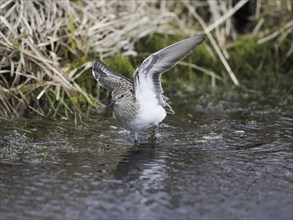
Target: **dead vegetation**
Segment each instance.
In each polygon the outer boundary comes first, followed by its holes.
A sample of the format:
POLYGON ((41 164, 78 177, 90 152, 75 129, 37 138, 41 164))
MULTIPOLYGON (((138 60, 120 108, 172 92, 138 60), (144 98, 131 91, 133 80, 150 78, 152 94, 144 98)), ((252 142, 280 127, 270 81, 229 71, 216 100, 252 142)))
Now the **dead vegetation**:
MULTIPOLYGON (((235 4, 233 0, 219 1, 214 0, 200 1, 108 1, 104 0, 98 1, 85 0, 81 1, 71 1, 7 0, 0 3, 0 61, 0 114, 5 116, 24 115, 29 112, 44 116, 50 115, 68 117, 72 115, 79 116, 90 107, 96 107, 100 105, 99 100, 92 95, 91 89, 83 87, 77 83, 78 79, 91 68, 91 61, 98 57, 102 59, 118 54, 136 56, 134 44, 140 39, 155 33, 166 35, 190 36, 206 32, 209 44, 204 45, 212 58, 220 60, 225 70, 221 74, 211 71, 206 67, 200 67, 190 64, 190 68, 195 68, 211 76, 212 80, 222 80, 229 77, 235 85, 239 85, 239 80, 229 64, 229 53, 227 47, 227 39, 237 39, 239 32, 235 28, 232 16, 247 3, 254 2, 253 12, 249 18, 254 27, 246 33, 257 36, 259 44, 274 40, 277 46, 283 43, 285 39, 292 36, 293 24, 290 15, 292 15, 292 1, 254 1, 242 0, 235 4)), ((292 57, 292 46, 286 52, 285 57, 292 57)))

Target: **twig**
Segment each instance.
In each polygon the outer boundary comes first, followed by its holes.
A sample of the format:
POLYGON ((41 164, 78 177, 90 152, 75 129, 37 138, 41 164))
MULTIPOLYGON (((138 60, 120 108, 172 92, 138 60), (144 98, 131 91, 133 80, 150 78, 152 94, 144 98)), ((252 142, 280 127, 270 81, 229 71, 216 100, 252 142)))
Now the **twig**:
POLYGON ((292 26, 293 28, 293 20, 289 22, 284 26, 282 27, 278 30, 262 38, 257 41, 258 44, 262 44, 275 38, 279 35, 286 30, 291 28, 292 26))
POLYGON ((185 66, 187 66, 198 70, 212 77, 213 78, 214 78, 223 82, 224 81, 222 77, 219 76, 212 71, 206 69, 194 64, 189 63, 182 61, 181 60, 178 64, 185 66))
MULTIPOLYGON (((228 73, 233 82, 236 86, 239 86, 239 82, 232 70, 221 51, 213 37, 210 32, 206 32, 207 35, 210 41, 218 55, 228 73)), ((187 8, 190 12, 198 21, 205 31, 207 27, 204 21, 203 20, 194 9, 190 4, 189 2, 184 1, 184 3, 187 8)))
POLYGON ((222 16, 216 19, 212 24, 205 28, 205 32, 208 33, 206 32, 210 32, 212 31, 217 27, 228 19, 236 12, 245 4, 249 1, 247 0, 242 0, 240 1, 232 8, 226 13, 222 16))

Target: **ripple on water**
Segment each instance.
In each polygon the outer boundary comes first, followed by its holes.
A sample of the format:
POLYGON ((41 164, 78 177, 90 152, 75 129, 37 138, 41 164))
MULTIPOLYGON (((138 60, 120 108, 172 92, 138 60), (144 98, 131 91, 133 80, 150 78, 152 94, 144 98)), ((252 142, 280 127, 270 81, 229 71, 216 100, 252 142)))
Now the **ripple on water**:
POLYGON ((159 143, 155 145, 145 143, 135 146, 129 140, 128 132, 116 126, 115 120, 107 118, 98 118, 86 126, 76 127, 71 122, 49 121, 37 119, 26 122, 14 120, 5 123, 5 130, 1 130, 0 134, 5 138, 0 140, 1 147, 24 146, 31 150, 30 146, 40 146, 36 154, 31 154, 26 161, 16 160, 1 160, 1 174, 0 178, 1 196, 1 216, 5 219, 22 218, 47 218, 51 219, 70 218, 102 218, 169 219, 220 218, 226 219, 233 218, 292 218, 292 170, 293 166, 292 135, 293 120, 289 112, 280 114, 272 112, 253 112, 234 106, 232 111, 219 110, 196 112, 188 101, 182 108, 187 108, 190 115, 178 115, 167 118, 166 123, 160 130, 159 143), (39 163, 32 163, 35 155, 39 163))

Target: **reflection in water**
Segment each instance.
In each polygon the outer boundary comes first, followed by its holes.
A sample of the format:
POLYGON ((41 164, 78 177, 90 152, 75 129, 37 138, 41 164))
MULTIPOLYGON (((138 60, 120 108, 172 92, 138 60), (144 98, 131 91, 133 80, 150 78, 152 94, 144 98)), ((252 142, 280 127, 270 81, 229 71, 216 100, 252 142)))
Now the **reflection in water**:
POLYGON ((0 128, 1 168, 0 184, 1 190, 1 201, 0 205, 1 219, 37 218, 60 219, 68 218, 97 219, 103 218, 112 219, 189 219, 220 218, 224 219, 247 218, 278 219, 283 218, 292 219, 292 184, 293 156, 292 143, 293 123, 292 114, 289 110, 281 113, 267 112, 237 108, 231 112, 220 109, 213 109, 206 111, 195 111, 193 100, 186 102, 182 100, 178 114, 170 117, 165 121, 169 126, 163 126, 158 145, 142 144, 136 146, 128 142, 124 130, 112 126, 115 120, 106 118, 99 118, 85 126, 74 127, 72 122, 58 122, 33 119, 28 121, 6 120, 1 121, 5 129, 0 128), (15 150, 13 157, 5 157, 11 150, 15 150))
POLYGON ((157 151, 157 147, 152 145, 153 144, 145 144, 138 146, 134 146, 128 149, 126 153, 123 156, 123 158, 119 163, 114 173, 115 173, 115 177, 118 179, 126 179, 130 176, 136 179, 146 170, 152 168, 152 165, 157 166, 155 165, 158 158, 157 151), (139 176, 133 176, 133 174, 137 175, 139 176))

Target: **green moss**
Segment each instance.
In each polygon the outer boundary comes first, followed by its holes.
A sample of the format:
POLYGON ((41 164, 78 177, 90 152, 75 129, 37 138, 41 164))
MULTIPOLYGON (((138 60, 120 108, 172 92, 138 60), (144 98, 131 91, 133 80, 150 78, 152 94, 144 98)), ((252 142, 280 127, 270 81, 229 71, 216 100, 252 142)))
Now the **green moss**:
POLYGON ((124 56, 120 55, 117 55, 110 58, 106 58, 103 62, 112 69, 117 72, 124 75, 125 76, 129 78, 133 76, 132 75, 135 70, 135 69, 130 61, 129 57, 124 56))
POLYGON ((264 64, 271 60, 271 54, 272 47, 266 47, 257 44, 257 39, 253 37, 243 37, 238 40, 234 43, 233 47, 228 50, 230 57, 228 61, 231 66, 233 70, 237 75, 237 77, 244 79, 246 78, 257 77, 259 76, 258 72, 264 68, 268 68, 268 66, 264 66, 264 64))
POLYGON ((134 66, 139 66, 143 60, 153 53, 162 49, 170 45, 186 38, 186 36, 165 35, 157 33, 157 34, 150 35, 139 40, 136 44, 136 48, 139 54, 138 55, 132 62, 136 65, 134 66))
POLYGON ((88 58, 84 55, 85 56, 78 57, 70 61, 71 67, 71 69, 74 69, 79 67, 85 63, 88 62, 88 58))
POLYGON ((250 81, 249 84, 251 85, 255 82, 255 86, 259 85, 260 82, 272 81, 272 80, 277 82, 283 75, 292 74, 291 62, 293 62, 292 57, 287 59, 285 55, 292 42, 289 38, 283 42, 279 45, 277 45, 276 41, 271 41, 261 44, 257 43, 257 38, 251 36, 247 36, 238 39, 234 44, 228 51, 230 55, 230 59, 228 61, 236 75, 240 81, 250 81))

